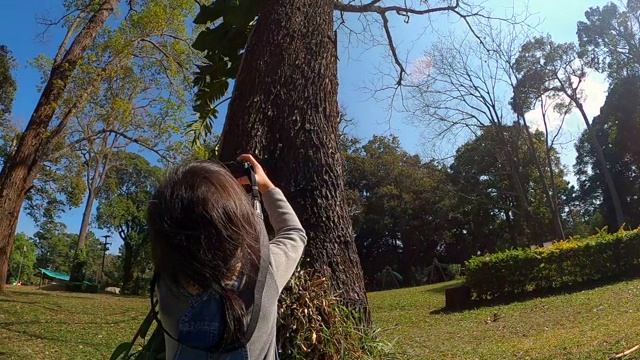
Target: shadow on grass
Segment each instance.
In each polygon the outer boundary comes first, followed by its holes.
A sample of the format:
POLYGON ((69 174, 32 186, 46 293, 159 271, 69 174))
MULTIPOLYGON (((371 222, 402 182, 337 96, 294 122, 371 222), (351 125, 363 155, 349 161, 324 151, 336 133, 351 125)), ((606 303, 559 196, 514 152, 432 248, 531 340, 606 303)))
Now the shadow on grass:
POLYGON ((426 292, 429 292, 439 294, 444 294, 447 289, 455 287, 464 283, 461 279, 457 279, 451 281, 434 284, 430 285, 429 288, 425 289, 426 292))
MULTIPOLYGON (((472 300, 469 306, 459 309, 451 309, 444 307, 430 311, 430 315, 455 313, 487 307, 502 305, 506 305, 514 303, 526 302, 535 299, 542 298, 546 298, 554 296, 571 294, 588 290, 592 290, 601 287, 638 279, 638 277, 625 277, 621 278, 595 281, 579 284, 569 287, 534 291, 508 296, 499 297, 491 299, 476 299, 472 300)), ((448 288, 455 286, 459 284, 454 284, 443 289, 442 294, 448 288)))
POLYGON ((118 325, 123 323, 125 321, 119 320, 115 321, 68 321, 60 320, 56 321, 46 320, 31 320, 27 321, 18 321, 0 322, 0 328, 4 329, 8 329, 15 326, 19 328, 28 325, 37 325, 39 324, 47 326, 56 325, 74 326, 75 325, 118 325))
POLYGON ((71 345, 82 345, 90 347, 97 347, 102 345, 99 343, 94 343, 90 342, 73 340, 71 342, 69 337, 61 337, 44 335, 24 330, 20 330, 7 328, 3 328, 4 331, 11 332, 17 334, 23 335, 31 338, 46 341, 50 341, 54 342, 63 343, 68 346, 71 345))

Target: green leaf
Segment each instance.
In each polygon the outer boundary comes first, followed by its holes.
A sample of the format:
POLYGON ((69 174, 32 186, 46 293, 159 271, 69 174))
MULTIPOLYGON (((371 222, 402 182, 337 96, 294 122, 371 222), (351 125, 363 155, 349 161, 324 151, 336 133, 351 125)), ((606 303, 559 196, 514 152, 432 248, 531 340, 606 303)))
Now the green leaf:
POLYGON ((120 358, 120 356, 124 354, 126 358, 126 356, 132 348, 133 344, 129 342, 124 342, 117 346, 110 358, 110 360, 116 360, 120 358))
POLYGON ((149 313, 144 320, 140 327, 139 331, 140 335, 142 338, 146 338, 146 336, 150 328, 154 321, 154 317, 151 311, 149 313))

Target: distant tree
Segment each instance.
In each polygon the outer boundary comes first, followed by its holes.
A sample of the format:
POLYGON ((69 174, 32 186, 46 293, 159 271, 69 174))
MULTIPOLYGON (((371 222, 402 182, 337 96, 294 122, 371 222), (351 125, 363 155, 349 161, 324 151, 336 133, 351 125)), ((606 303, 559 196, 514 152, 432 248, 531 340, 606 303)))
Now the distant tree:
POLYGON ((37 104, 24 132, 20 136, 14 151, 10 153, 0 172, 0 211, 3 215, 0 219, 0 290, 2 290, 6 281, 9 257, 20 212, 25 198, 36 177, 38 176, 51 148, 55 145, 67 124, 63 119, 51 127, 54 117, 74 72, 85 52, 101 31, 109 17, 118 6, 120 0, 103 0, 99 1, 67 2, 67 4, 80 6, 71 9, 70 14, 77 14, 76 20, 70 23, 65 36, 60 46, 47 80, 37 104))
POLYGON ((16 126, 12 124, 8 116, 11 112, 15 93, 17 89, 17 85, 13 77, 12 72, 16 65, 15 60, 6 46, 0 44, 0 167, 4 165, 10 154, 14 151, 17 144, 18 136, 17 138, 18 131, 16 126))
POLYGON ((162 171, 159 167, 151 165, 145 158, 138 154, 125 152, 118 152, 114 154, 117 165, 108 170, 101 192, 98 196, 99 203, 96 214, 96 220, 98 227, 118 234, 123 242, 121 253, 123 275, 122 284, 124 291, 131 291, 134 284, 136 269, 143 268, 149 264, 149 259, 146 255, 149 247, 149 238, 146 223, 146 210, 147 204, 159 183, 162 171))
POLYGON ((35 272, 36 258, 36 246, 26 234, 22 233, 18 233, 15 237, 12 252, 9 261, 9 273, 17 282, 19 274, 21 283, 29 284, 35 272))
POLYGON ((365 144, 356 146, 343 155, 345 159, 345 180, 352 207, 352 217, 356 244, 368 285, 371 286, 377 275, 388 266, 398 270, 405 280, 404 285, 416 284, 412 268, 429 266, 436 255, 444 256, 444 247, 449 229, 446 223, 447 217, 440 204, 448 195, 446 169, 434 163, 423 163, 419 156, 410 154, 403 150, 397 137, 375 136, 365 144))
MULTIPOLYGON (((519 121, 509 106, 509 98, 516 76, 510 65, 525 35, 517 36, 510 33, 521 30, 510 27, 504 29, 487 27, 482 29, 481 35, 487 40, 480 44, 473 39, 454 37, 439 40, 425 55, 426 60, 414 66, 411 89, 411 107, 415 124, 425 129, 432 135, 429 139, 435 143, 443 142, 460 145, 460 141, 466 141, 480 136, 485 133, 492 133, 492 142, 499 150, 495 156, 505 174, 509 174, 503 180, 508 182, 509 189, 515 193, 514 204, 522 221, 517 229, 522 237, 526 231, 531 215, 531 200, 519 164, 521 152, 510 143, 514 136, 524 136, 526 134, 502 133, 511 125, 519 121)), ((512 130, 521 128, 516 126, 512 130)), ((521 145, 527 146, 525 141, 521 145)))
POLYGON ((550 36, 544 37, 540 36, 533 39, 522 45, 518 56, 514 63, 514 68, 518 78, 518 88, 521 93, 529 94, 529 98, 541 98, 545 96, 553 98, 559 102, 555 105, 563 113, 569 113, 571 108, 577 108, 584 122, 590 136, 595 153, 602 170, 607 190, 610 194, 616 215, 616 226, 609 230, 615 230, 623 224, 625 216, 622 207, 618 190, 612 177, 610 167, 607 163, 603 153, 603 149, 583 105, 584 96, 581 86, 587 76, 586 65, 578 56, 578 50, 576 45, 571 43, 555 43, 550 36))
MULTIPOLYGON (((603 149, 603 153, 620 196, 622 209, 625 215, 624 223, 629 227, 635 228, 640 225, 640 209, 637 204, 640 197, 640 145, 638 141, 640 137, 640 76, 631 76, 616 80, 612 84, 604 104, 600 110, 600 114, 593 119, 592 127, 603 149)), ((587 217, 591 217, 598 213, 602 215, 604 222, 609 228, 616 228, 615 208, 610 194, 604 190, 606 186, 602 168, 597 159, 595 150, 589 137, 589 133, 586 129, 575 145, 577 153, 576 162, 574 166, 579 188, 579 195, 585 207, 584 211, 587 217)))
MULTIPOLYGON (((451 182, 455 190, 454 202, 450 205, 456 215, 452 220, 456 222, 455 243, 467 248, 467 257, 478 252, 491 251, 540 243, 554 239, 552 219, 549 215, 550 210, 546 205, 546 197, 540 183, 540 177, 533 158, 527 148, 527 136, 523 134, 524 130, 517 124, 498 129, 488 126, 479 136, 460 147, 451 166, 451 182), (522 183, 528 194, 530 201, 530 216, 524 216, 518 205, 518 195, 511 178, 508 166, 500 157, 505 136, 512 153, 517 153, 517 163, 522 183), (499 131, 501 136, 495 135, 499 131)), ((556 184, 561 191, 566 190, 568 185, 562 172, 558 153, 553 149, 554 168, 558 169, 554 174, 556 184)), ((544 134, 539 131, 532 134, 540 158, 544 156, 545 149, 544 134)))
MULTIPOLYGON (((88 49, 65 93, 59 111, 69 122, 55 149, 49 157, 49 164, 59 175, 74 178, 79 174, 84 184, 77 184, 84 199, 84 210, 80 224, 77 251, 84 247, 96 198, 100 190, 106 172, 113 164, 112 152, 128 149, 133 151, 137 149, 151 151, 170 162, 175 145, 175 135, 182 129, 189 87, 190 67, 197 59, 196 53, 189 46, 190 41, 185 18, 193 14, 196 5, 191 1, 147 0, 140 3, 140 8, 124 17, 117 27, 107 29, 88 49), (69 162, 70 158, 75 164, 70 168, 53 165, 59 162, 69 162)), ((33 63, 42 72, 44 80, 54 60, 41 55, 33 63)), ((46 199, 38 199, 40 203, 61 201, 55 198, 55 193, 46 199)), ((74 270, 71 275, 74 280, 82 280, 74 270)), ((43 182, 37 180, 35 190, 39 190, 43 182)))
POLYGON ((104 277, 101 278, 102 284, 105 287, 115 286, 116 287, 122 287, 122 278, 123 280, 122 269, 121 256, 108 253, 105 257, 104 277))
POLYGON ((0 125, 4 124, 6 118, 11 112, 14 98, 17 87, 16 81, 13 77, 12 72, 16 66, 15 60, 12 56, 10 50, 4 45, 0 45, 0 125))
MULTIPOLYGON (((49 269, 68 274, 70 271, 77 238, 77 234, 69 233, 65 224, 53 221, 45 221, 39 225, 39 230, 34 233, 33 237, 33 241, 36 247, 36 262, 38 267, 49 269)), ((90 246, 87 246, 85 253, 85 259, 90 277, 95 279, 96 269, 101 264, 102 254, 102 247, 98 238, 91 231, 88 236, 90 246)))
POLYGON ((48 221, 39 225, 39 230, 34 233, 34 241, 37 247, 37 263, 38 267, 49 269, 60 272, 65 273, 69 272, 71 262, 73 254, 73 243, 74 239, 73 235, 66 232, 66 225, 60 222, 48 221))
POLYGON ((585 13, 585 21, 579 21, 577 25, 577 32, 580 49, 580 57, 585 61, 586 65, 608 75, 611 81, 632 75, 640 75, 640 0, 627 0, 619 3, 610 2, 602 7, 590 7, 585 13))

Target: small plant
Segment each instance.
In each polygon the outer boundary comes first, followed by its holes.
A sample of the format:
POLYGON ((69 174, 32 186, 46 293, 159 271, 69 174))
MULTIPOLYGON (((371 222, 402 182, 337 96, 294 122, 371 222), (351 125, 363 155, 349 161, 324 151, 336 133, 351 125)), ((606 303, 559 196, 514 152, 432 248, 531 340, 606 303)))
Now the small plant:
POLYGON ((295 273, 280 299, 278 330, 278 346, 281 352, 280 357, 284 360, 390 359, 398 359, 399 355, 395 353, 391 344, 380 339, 379 334, 380 330, 366 325, 366 315, 341 305, 339 297, 335 296, 330 288, 328 279, 312 272, 311 270, 303 270, 295 273))

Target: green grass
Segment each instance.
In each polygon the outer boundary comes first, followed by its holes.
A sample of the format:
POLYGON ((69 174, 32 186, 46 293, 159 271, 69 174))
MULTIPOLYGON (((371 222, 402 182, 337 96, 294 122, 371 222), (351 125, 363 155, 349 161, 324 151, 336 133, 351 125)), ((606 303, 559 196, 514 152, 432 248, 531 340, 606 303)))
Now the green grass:
POLYGON ((118 344, 131 339, 147 312, 149 307, 147 299, 98 294, 86 294, 44 291, 29 287, 8 287, 0 296, 0 359, 107 359, 118 344))
MULTIPOLYGON (((395 341, 396 347, 413 360, 428 359, 605 359, 640 343, 640 280, 633 280, 568 294, 539 298, 503 305, 488 306, 466 311, 449 313, 438 311, 444 306, 444 290, 457 284, 456 282, 369 294, 373 319, 376 325, 386 329, 383 333, 386 340, 395 341)), ((635 353, 624 359, 640 359, 635 353)))
MULTIPOLYGON (((484 307, 466 311, 449 313, 440 311, 444 303, 444 290, 457 282, 415 288, 373 293, 369 295, 375 325, 384 329, 382 333, 384 338, 395 343, 396 348, 413 360, 430 359, 604 359, 640 343, 640 280, 633 280, 568 294, 484 307)), ((130 339, 148 309, 148 301, 144 298, 109 295, 48 292, 26 287, 9 287, 0 296, 0 359, 107 359, 117 344, 130 339)), ((635 353, 626 359, 640 359, 635 353)))

